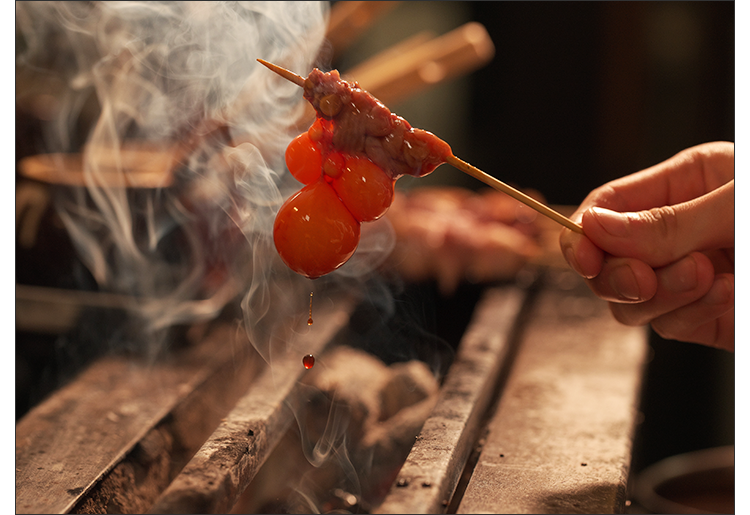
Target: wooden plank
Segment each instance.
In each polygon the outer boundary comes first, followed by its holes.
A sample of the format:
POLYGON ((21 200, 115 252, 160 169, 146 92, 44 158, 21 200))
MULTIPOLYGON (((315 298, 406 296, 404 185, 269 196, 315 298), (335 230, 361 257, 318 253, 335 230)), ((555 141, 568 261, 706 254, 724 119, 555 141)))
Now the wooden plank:
POLYGON ((476 309, 474 316, 459 346, 458 352, 444 382, 435 408, 426 422, 389 493, 380 505, 373 509, 372 513, 435 513, 443 511, 453 493, 476 440, 503 368, 510 353, 514 329, 524 303, 525 291, 514 287, 488 289, 476 309))
POLYGON ((642 374, 648 346, 645 328, 622 326, 613 319, 605 302, 596 299, 581 280, 569 272, 560 272, 552 276, 535 304, 497 410, 489 424, 489 431, 478 461, 457 509, 457 513, 610 513, 623 511, 642 374))
POLYGON ((354 41, 361 36, 380 18, 397 6, 398 1, 348 1, 334 4, 331 8, 328 27, 326 33, 326 37, 335 56, 341 55, 350 45, 354 41))
MULTIPOLYGON (((96 362, 21 419, 16 427, 16 513, 65 513, 84 502, 136 446, 154 449, 160 435, 177 441, 185 453, 198 448, 193 441, 207 437, 234 401, 248 386, 253 377, 254 353, 246 338, 233 323, 219 327, 199 343, 159 361, 110 356, 96 362), (185 429, 188 419, 182 415, 191 411, 184 405, 194 402, 206 402, 200 392, 207 392, 212 396, 211 409, 204 411, 200 424, 190 424, 190 433, 185 429), (173 432, 160 430, 158 436, 153 430, 168 419, 173 432)), ((161 473, 162 489, 172 478, 161 473)), ((125 485, 121 485, 120 498, 130 495, 125 485)), ((157 497, 151 492, 151 502, 157 497)), ((169 462, 176 456, 167 456, 169 462)))
MULTIPOLYGON (((113 293, 63 289, 16 284, 16 331, 22 331, 61 334, 71 330, 78 322, 84 309, 117 310, 137 312, 156 299, 134 297, 126 295, 113 293)), ((232 282, 225 284, 208 298, 187 301, 182 304, 182 312, 194 314, 194 320, 211 320, 238 294, 232 282)))
POLYGON ((293 341, 275 341, 278 346, 274 360, 236 405, 182 471, 156 501, 151 509, 151 513, 227 513, 232 508, 295 418, 288 406, 295 403, 297 386, 306 371, 301 358, 308 353, 319 354, 332 342, 333 338, 348 322, 354 304, 349 296, 344 296, 331 303, 320 305, 316 308, 314 325, 304 338, 293 341))

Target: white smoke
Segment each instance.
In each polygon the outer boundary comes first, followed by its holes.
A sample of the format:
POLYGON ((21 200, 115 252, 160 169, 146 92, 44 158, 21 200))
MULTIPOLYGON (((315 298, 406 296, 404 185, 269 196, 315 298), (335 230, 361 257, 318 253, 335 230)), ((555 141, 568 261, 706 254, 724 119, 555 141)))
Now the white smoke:
POLYGON ((54 109, 44 132, 46 152, 81 153, 85 188, 70 188, 58 193, 58 210, 81 258, 103 290, 132 295, 150 331, 215 315, 234 293, 268 287, 260 280, 276 257, 269 242, 274 213, 282 200, 285 177, 282 156, 303 106, 299 88, 276 77, 255 61, 259 57, 305 73, 314 65, 323 41, 328 13, 327 2, 17 2, 17 28, 20 38, 17 71, 19 83, 34 85, 32 89, 18 88, 19 96, 43 93, 54 97, 54 109), (158 181, 145 187, 126 188, 145 167, 158 181), (205 297, 212 297, 216 302, 195 302, 205 297))
MULTIPOLYGON (((295 126, 305 108, 300 88, 279 78, 255 60, 262 57, 305 76, 321 57, 329 7, 327 2, 17 2, 17 27, 20 41, 17 68, 19 97, 44 97, 50 109, 43 125, 45 152, 80 156, 80 170, 62 170, 83 175, 84 185, 56 188, 57 208, 81 259, 103 290, 127 295, 149 342, 160 343, 171 326, 214 318, 231 300, 240 304, 248 337, 261 356, 273 366, 275 354, 293 345, 291 329, 307 318, 309 292, 314 289, 316 304, 330 302, 329 293, 351 286, 381 263, 394 243, 393 229, 385 219, 364 227, 359 251, 340 271, 312 281, 290 271, 279 259, 272 240, 273 219, 285 197, 301 186, 284 170, 283 151, 300 129, 295 126)), ((321 441, 305 442, 310 462, 318 466, 333 456, 355 483, 357 479, 341 437, 347 424, 336 411, 321 441)), ((391 294, 381 283, 367 294, 388 307, 392 302, 391 294)), ((157 344, 145 350, 155 353, 162 349, 157 344)))

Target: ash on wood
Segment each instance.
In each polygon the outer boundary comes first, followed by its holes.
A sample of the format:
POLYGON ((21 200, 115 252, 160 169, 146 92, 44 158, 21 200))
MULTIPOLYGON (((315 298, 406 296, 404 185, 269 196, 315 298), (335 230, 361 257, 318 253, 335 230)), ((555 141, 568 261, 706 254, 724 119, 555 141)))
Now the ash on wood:
POLYGON ((457 485, 462 472, 481 429, 481 425, 499 380, 503 366, 509 357, 515 326, 524 303, 524 291, 513 287, 489 289, 476 308, 473 319, 460 343, 458 352, 441 389, 436 406, 424 426, 398 475, 394 486, 381 504, 374 509, 374 513, 438 513, 443 512, 457 485))
POLYGON ((146 510, 215 427, 250 383, 260 362, 247 341, 234 326, 219 327, 195 346, 165 360, 152 363, 120 357, 110 357, 97 361, 77 378, 27 414, 16 425, 16 513, 106 512, 110 511, 137 512, 146 510))
POLYGON ((349 298, 341 302, 319 307, 315 315, 315 331, 310 332, 303 351, 293 347, 277 358, 241 399, 176 478, 160 496, 151 509, 151 513, 226 513, 230 511, 294 419, 293 413, 288 409, 288 404, 294 404, 299 381, 306 371, 301 362, 302 356, 309 352, 320 354, 331 342, 333 337, 348 321, 353 304, 349 298))
POLYGON ((497 410, 491 421, 481 454, 457 508, 457 513, 620 513, 625 511, 626 488, 633 436, 638 417, 637 407, 647 350, 647 334, 643 327, 626 327, 615 321, 604 302, 594 297, 582 281, 570 271, 552 276, 536 301, 497 410))

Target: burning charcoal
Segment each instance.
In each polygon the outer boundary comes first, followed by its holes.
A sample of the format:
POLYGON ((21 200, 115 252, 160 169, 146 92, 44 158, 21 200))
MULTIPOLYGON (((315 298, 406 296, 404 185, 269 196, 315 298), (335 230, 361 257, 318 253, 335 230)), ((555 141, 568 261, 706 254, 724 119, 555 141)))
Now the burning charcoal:
POLYGON ((401 409, 410 407, 435 394, 435 377, 422 362, 412 361, 406 363, 397 363, 390 366, 391 376, 380 392, 381 403, 380 412, 380 420, 387 420, 397 414, 401 409))
POLYGON ((371 355, 343 345, 320 357, 319 362, 308 374, 308 384, 315 388, 296 417, 302 423, 300 447, 300 430, 296 427, 288 432, 249 487, 236 510, 286 512, 317 510, 361 510, 383 496, 389 488, 437 398, 438 384, 433 374, 423 362, 415 361, 386 365, 371 355), (317 505, 308 505, 313 498, 317 505))

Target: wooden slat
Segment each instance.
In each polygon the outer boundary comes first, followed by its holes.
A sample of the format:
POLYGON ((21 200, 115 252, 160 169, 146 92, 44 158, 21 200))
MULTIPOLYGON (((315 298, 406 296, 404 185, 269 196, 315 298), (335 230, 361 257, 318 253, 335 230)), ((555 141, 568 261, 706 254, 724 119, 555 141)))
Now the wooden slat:
POLYGON ((413 44, 415 40, 406 42, 402 52, 395 56, 390 49, 383 52, 392 57, 386 61, 380 56, 376 56, 372 59, 343 74, 356 80, 361 86, 386 105, 392 105, 433 86, 475 71, 488 63, 494 55, 495 50, 494 45, 484 26, 476 22, 469 22, 445 34, 419 44, 413 44))
POLYGON ((623 511, 633 432, 637 419, 637 405, 648 344, 644 328, 622 326, 613 319, 605 302, 595 298, 579 278, 569 271, 554 276, 535 303, 521 341, 519 350, 496 412, 489 424, 489 432, 476 465, 457 509, 457 513, 610 513, 623 511))
POLYGON ((473 318, 459 346, 459 350, 444 382, 435 408, 426 422, 397 478, 396 482, 380 506, 374 509, 373 513, 437 513, 443 511, 453 493, 476 440, 503 368, 510 353, 514 330, 525 299, 525 291, 514 287, 488 289, 478 305, 473 318))
POLYGON ((398 5, 398 1, 346 1, 335 3, 331 8, 328 28, 326 34, 326 38, 330 43, 334 56, 340 55, 375 22, 398 5))
POLYGON ((280 347, 277 357, 234 408, 177 477, 157 500, 151 509, 151 513, 228 513, 232 508, 294 419, 293 413, 287 407, 295 402, 298 384, 306 371, 302 364, 302 358, 306 353, 321 354, 331 342, 333 338, 347 323, 354 304, 350 298, 341 298, 336 302, 316 307, 314 324, 301 343, 276 342, 280 347))
MULTIPOLYGON (((18 513, 66 513, 88 498, 137 444, 154 445, 154 430, 169 417, 174 428, 185 422, 177 413, 184 407, 184 412, 190 412, 188 404, 201 401, 201 393, 205 391, 214 396, 199 425, 191 427, 192 435, 162 434, 170 439, 179 440, 184 452, 197 449, 191 438, 203 441, 229 410, 232 404, 247 388, 254 375, 253 367, 259 362, 246 338, 231 324, 217 329, 199 343, 164 360, 155 362, 111 356, 97 361, 48 399, 30 411, 16 426, 16 509, 18 513)), ((136 492, 132 497, 148 503, 148 498, 136 492)), ((121 497, 128 497, 127 485, 121 485, 121 497)), ((161 477, 165 488, 171 477, 161 477)))
MULTIPOLYGON (((72 330, 78 322, 85 309, 93 308, 100 310, 122 310, 137 314, 159 300, 147 297, 137 297, 121 294, 55 288, 16 284, 16 330, 20 331, 62 334, 72 330)), ((190 313, 195 321, 213 319, 238 293, 235 284, 228 282, 223 285, 208 298, 186 301, 181 304, 182 313, 190 313)))

